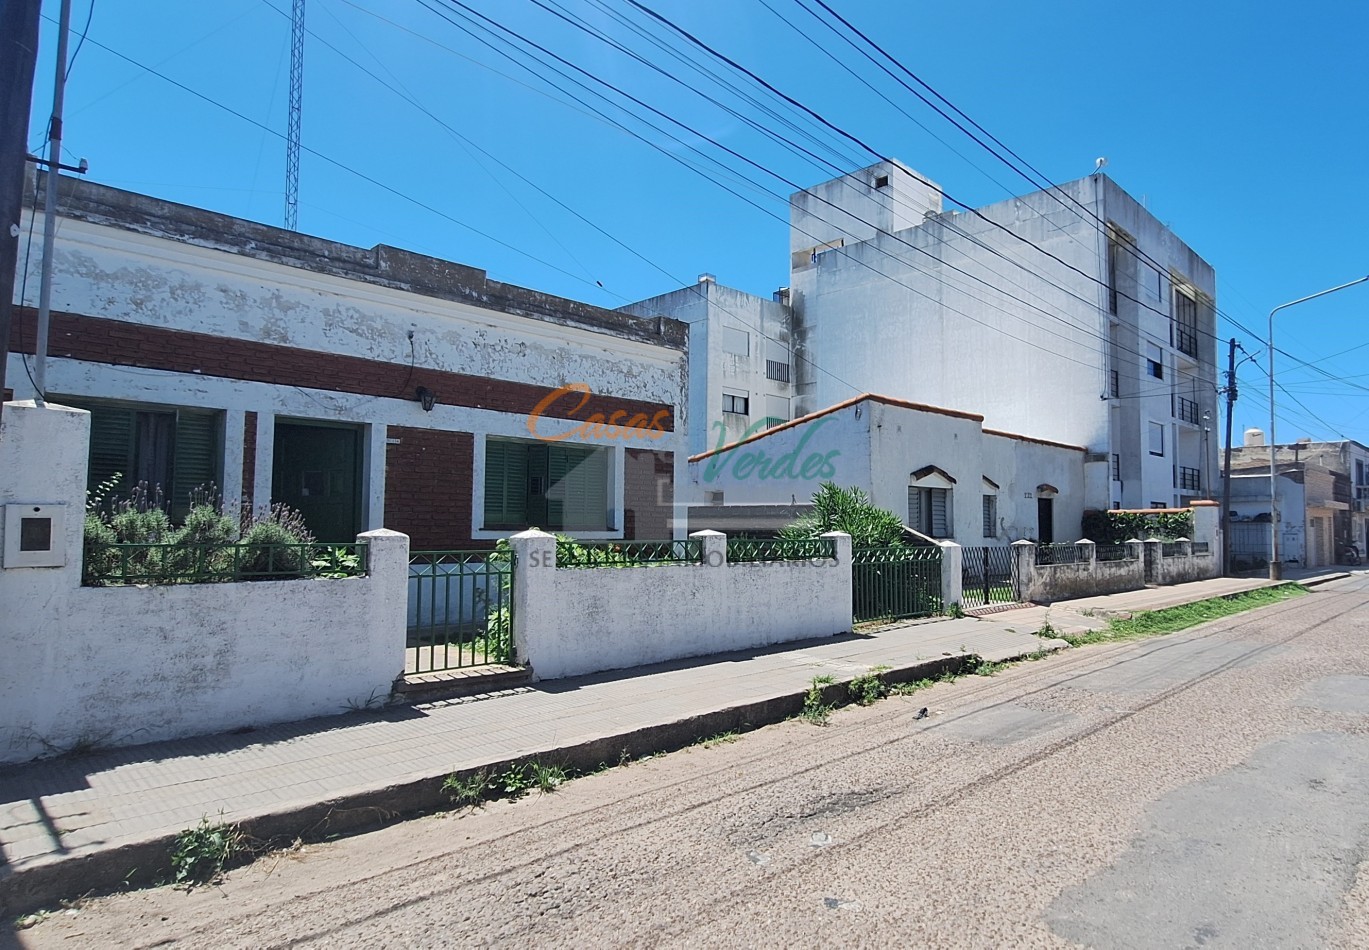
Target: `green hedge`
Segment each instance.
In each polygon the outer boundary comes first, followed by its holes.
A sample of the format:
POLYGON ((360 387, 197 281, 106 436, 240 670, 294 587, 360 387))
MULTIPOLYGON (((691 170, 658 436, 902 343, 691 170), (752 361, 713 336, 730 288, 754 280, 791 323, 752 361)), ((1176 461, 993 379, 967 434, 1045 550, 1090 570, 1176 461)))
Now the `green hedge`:
POLYGON ((1191 511, 1102 511, 1093 510, 1085 512, 1082 525, 1084 537, 1099 544, 1120 544, 1132 539, 1145 540, 1173 540, 1193 537, 1193 519, 1191 511))

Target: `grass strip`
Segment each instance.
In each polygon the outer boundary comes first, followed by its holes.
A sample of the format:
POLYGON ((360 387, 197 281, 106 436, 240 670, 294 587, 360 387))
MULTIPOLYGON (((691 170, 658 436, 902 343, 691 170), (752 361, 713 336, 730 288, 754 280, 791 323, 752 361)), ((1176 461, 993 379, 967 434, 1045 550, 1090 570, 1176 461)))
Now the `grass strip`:
POLYGON ((1074 646, 1134 639, 1167 634, 1253 609, 1278 603, 1307 594, 1307 589, 1297 584, 1289 583, 1157 610, 1139 612, 1127 619, 1111 619, 1106 629, 1075 634, 1056 634, 1074 646))

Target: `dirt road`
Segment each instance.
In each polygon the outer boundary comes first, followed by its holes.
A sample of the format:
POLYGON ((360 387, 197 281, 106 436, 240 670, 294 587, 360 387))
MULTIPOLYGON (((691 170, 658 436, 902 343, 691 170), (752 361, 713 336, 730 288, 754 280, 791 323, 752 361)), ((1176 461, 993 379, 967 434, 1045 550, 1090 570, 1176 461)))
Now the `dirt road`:
POLYGON ((504 944, 547 945, 1046 947, 1218 947, 1369 946, 1369 688, 1369 577, 1358 575, 1287 603, 1174 636, 1082 650, 835 714, 826 728, 793 722, 578 780, 549 795, 399 825, 370 835, 265 858, 216 887, 187 894, 166 889, 102 899, 18 933, 21 946, 386 947, 504 944))

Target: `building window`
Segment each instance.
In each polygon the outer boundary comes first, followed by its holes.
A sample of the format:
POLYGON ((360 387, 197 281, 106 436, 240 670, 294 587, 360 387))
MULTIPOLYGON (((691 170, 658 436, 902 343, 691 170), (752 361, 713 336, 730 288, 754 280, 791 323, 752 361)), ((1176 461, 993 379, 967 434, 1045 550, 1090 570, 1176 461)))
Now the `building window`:
POLYGON ((768 379, 786 383, 790 382, 790 368, 789 363, 772 360, 766 360, 766 375, 768 379))
POLYGON ((874 180, 874 187, 877 189, 882 189, 889 186, 890 180, 888 175, 877 175, 874 180))
POLYGON ((221 412, 145 405, 123 405, 57 397, 64 404, 91 412, 88 475, 89 490, 108 483, 112 486, 105 496, 112 501, 126 499, 132 489, 144 484, 153 494, 161 493, 164 507, 173 521, 180 522, 191 508, 192 493, 202 489, 206 500, 217 504, 218 498, 209 498, 209 489, 220 481, 222 455, 221 412))
POLYGON ((749 415, 749 397, 725 393, 723 395, 723 412, 744 415, 749 415))
POLYGON ((1111 478, 1115 481, 1120 481, 1120 454, 1111 454, 1111 478))
POLYGON ((911 528, 933 538, 948 538, 952 537, 951 498, 951 490, 942 488, 926 488, 911 486, 908 491, 909 516, 908 523, 911 528))
POLYGON ((1149 448, 1150 454, 1157 456, 1164 456, 1165 452, 1164 446, 1165 440, 1165 428, 1162 423, 1150 422, 1150 439, 1149 448))
POLYGON ((1187 355, 1196 358, 1198 354, 1197 331, 1197 301, 1186 293, 1176 288, 1173 297, 1174 328, 1176 348, 1187 355))
POLYGON ((551 530, 603 531, 609 529, 609 456, 606 448, 489 438, 486 443, 484 486, 484 528, 496 530, 535 527, 551 530))
POLYGON ((1147 343, 1147 374, 1157 379, 1164 379, 1164 372, 1163 355, 1159 346, 1152 343, 1147 343))
POLYGON ((1169 506, 1164 502, 1151 501, 1150 508, 1155 509, 1164 509, 1169 506))
POLYGON ((749 341, 750 337, 748 331, 729 327, 722 327, 722 347, 725 352, 740 356, 750 356, 750 351, 749 341))
POLYGON ((988 538, 996 538, 997 532, 996 495, 985 494, 982 499, 983 511, 983 537, 988 538))
POLYGON ((1108 241, 1107 274, 1109 297, 1109 312, 1114 315, 1118 313, 1118 280, 1120 268, 1120 256, 1122 252, 1121 244, 1116 237, 1109 235, 1108 241))
POLYGON ((767 416, 763 421, 763 425, 764 429, 770 429, 783 424, 788 420, 779 417, 771 416, 767 416))

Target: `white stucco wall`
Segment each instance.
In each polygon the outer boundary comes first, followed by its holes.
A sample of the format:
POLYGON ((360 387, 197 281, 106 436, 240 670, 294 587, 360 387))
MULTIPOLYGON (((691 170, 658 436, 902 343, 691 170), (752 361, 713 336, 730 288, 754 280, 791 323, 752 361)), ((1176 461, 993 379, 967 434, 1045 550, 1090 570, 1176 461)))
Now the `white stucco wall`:
POLYGON ((795 344, 791 312, 785 304, 719 284, 710 277, 694 285, 620 308, 622 312, 644 317, 665 315, 689 324, 689 453, 697 454, 745 437, 772 415, 785 421, 794 418, 796 365, 795 344), (723 393, 744 396, 749 400, 749 414, 723 413, 723 393), (772 380, 767 377, 767 360, 786 363, 790 368, 790 381, 772 380), (745 338, 748 343, 745 354, 733 352, 728 342, 745 338), (778 399, 786 408, 772 414, 770 407, 778 399))
POLYGON ((392 531, 368 532, 370 575, 362 578, 144 587, 82 588, 80 582, 88 414, 74 410, 33 408, 7 403, 0 438, 0 502, 63 502, 67 507, 68 562, 61 568, 0 568, 0 646, 5 660, 0 678, 0 761, 18 761, 84 744, 125 745, 335 714, 353 705, 384 700, 403 667, 408 539, 392 531))
POLYGON ((524 532, 511 539, 519 563, 514 579, 514 639, 519 661, 530 664, 537 679, 552 679, 827 636, 849 631, 852 624, 850 536, 836 535, 836 560, 727 564, 725 537, 715 532, 698 532, 704 543, 703 563, 630 568, 558 569, 555 565, 555 537, 541 532, 524 532))
POLYGON ((953 478, 951 510, 954 540, 963 545, 1005 544, 1024 537, 1036 538, 1038 486, 1051 485, 1058 491, 1054 503, 1056 540, 1078 540, 1084 504, 1084 454, 1081 450, 984 431, 978 416, 907 407, 871 398, 845 405, 834 411, 769 432, 762 437, 690 463, 691 488, 696 492, 723 491, 726 506, 805 504, 823 480, 864 490, 876 504, 894 512, 906 522, 911 474, 932 465, 953 478), (992 539, 983 536, 983 497, 987 493, 997 497, 998 527, 992 539), (809 477, 763 477, 764 464, 787 475, 814 458, 827 461, 821 469, 815 460, 811 469, 822 474, 809 477), (795 463, 776 467, 772 461, 793 458, 795 463))

